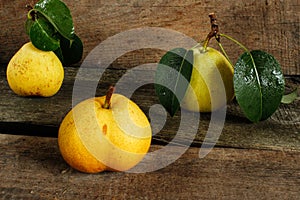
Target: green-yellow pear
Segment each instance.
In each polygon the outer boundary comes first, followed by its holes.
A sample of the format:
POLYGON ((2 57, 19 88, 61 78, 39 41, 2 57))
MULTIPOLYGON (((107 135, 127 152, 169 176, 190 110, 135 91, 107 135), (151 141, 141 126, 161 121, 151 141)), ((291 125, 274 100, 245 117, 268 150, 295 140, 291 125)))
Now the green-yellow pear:
POLYGON ((64 77, 64 70, 62 65, 60 61, 57 57, 54 52, 50 51, 42 51, 33 46, 33 45, 30 41, 22 46, 20 50, 12 57, 7 67, 7 80, 10 87, 15 93, 21 96, 37 96, 48 97, 52 96, 58 92, 62 84, 64 77))
POLYGON ((192 111, 199 112, 211 112, 219 109, 225 106, 228 102, 232 100, 234 96, 233 80, 234 70, 230 63, 223 54, 216 50, 210 47, 205 48, 202 47, 193 49, 194 61, 193 65, 193 69, 191 77, 190 84, 182 101, 181 106, 185 109, 192 111))
POLYGON ((91 173, 95 173, 105 171, 122 171, 129 170, 140 162, 148 151, 151 143, 152 133, 149 121, 143 112, 134 102, 122 95, 113 93, 111 97, 106 96, 91 98, 83 101, 78 104, 66 115, 61 124, 59 129, 58 140, 59 148, 62 155, 66 162, 72 167, 82 172, 91 173), (111 100, 106 100, 111 98, 111 100))

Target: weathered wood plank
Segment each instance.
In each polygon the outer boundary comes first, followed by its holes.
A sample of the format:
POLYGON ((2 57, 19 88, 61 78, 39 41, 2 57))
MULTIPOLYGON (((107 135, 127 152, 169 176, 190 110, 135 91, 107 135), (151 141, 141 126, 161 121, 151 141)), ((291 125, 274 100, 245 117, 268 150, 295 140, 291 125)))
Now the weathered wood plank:
MULTIPOLYGON (((17 96, 10 90, 6 81, 4 70, 0 70, 0 131, 8 133, 16 133, 32 135, 49 136, 56 137, 59 124, 65 115, 72 107, 72 93, 75 76, 78 68, 65 68, 65 79, 62 88, 56 96, 49 98, 26 98, 17 96)), ((249 122, 242 114, 239 108, 235 102, 229 104, 227 111, 225 124, 222 130, 222 133, 217 143, 218 146, 227 147, 269 149, 292 149, 300 151, 300 123, 299 119, 300 113, 300 99, 289 105, 282 105, 276 113, 268 120, 254 124, 249 122)), ((157 110, 156 115, 152 118, 155 131, 154 140, 156 142, 185 144, 191 138, 189 131, 180 133, 181 137, 173 141, 174 136, 178 134, 179 123, 187 124, 181 121, 181 117, 180 113, 176 114, 173 118, 164 114, 157 110), (161 122, 156 124, 157 117, 160 117, 161 122), (165 119, 166 123, 162 123, 165 119)), ((154 92, 153 85, 149 84, 142 87, 136 91, 131 98, 139 105, 150 119, 151 106, 158 104, 158 99, 154 92)), ((118 82, 120 77, 124 75, 127 70, 115 69, 111 68, 101 77, 96 94, 97 96, 104 95, 109 85, 118 82)), ((209 127, 211 118, 210 114, 200 114, 199 124, 193 124, 196 134, 193 145, 199 146, 201 145, 209 127)), ((299 87, 299 77, 287 79, 287 89, 299 87)), ((126 91, 127 85, 120 85, 119 91, 126 91)), ((133 82, 139 80, 134 77, 129 80, 133 82)), ((89 80, 89 76, 86 76, 86 82, 92 84, 89 80)), ((148 69, 143 69, 142 73, 147 74, 148 69)), ((143 78, 151 78, 144 75, 143 78)), ((83 91, 88 88, 83 88, 82 93, 83 91)))
MULTIPOLYGON (((251 49, 262 49, 274 54, 282 65, 284 73, 291 75, 300 74, 300 60, 299 58, 300 50, 299 46, 300 18, 299 0, 281 1, 277 0, 255 1, 257 0, 242 1, 234 1, 236 0, 224 1, 217 0, 211 1, 206 1, 202 0, 198 1, 190 0, 185 1, 177 0, 173 1, 165 0, 156 0, 158 1, 146 0, 141 1, 133 0, 121 1, 115 0, 111 1, 97 0, 81 0, 75 1, 69 0, 65 0, 71 11, 74 19, 76 31, 83 41, 85 46, 84 53, 84 57, 95 47, 100 43, 110 37, 121 32, 131 29, 143 27, 160 27, 170 29, 181 32, 194 39, 200 41, 204 39, 209 31, 209 24, 208 13, 212 12, 216 12, 219 19, 219 23, 221 31, 230 35, 241 41, 251 49)), ((0 16, 1 20, 0 29, 0 63, 7 63, 13 55, 28 39, 23 29, 27 11, 25 4, 34 4, 35 1, 25 1, 12 0, 12 1, 0 1, 0 16)), ((125 66, 130 67, 138 65, 145 62, 156 62, 159 58, 159 54, 154 53, 150 54, 145 53, 140 56, 126 56, 118 61, 125 66)), ((228 54, 235 60, 239 53, 238 47, 223 39, 224 47, 228 50, 228 54)), ((123 41, 119 41, 121 46, 123 41)), ((215 46, 215 42, 211 45, 215 46)))
MULTIPOLYGON (((118 199, 235 199, 272 199, 289 200, 298 199, 300 195, 299 187, 300 183, 300 153, 291 151, 277 151, 215 148, 205 158, 199 159, 198 154, 199 148, 190 148, 177 160, 168 166, 157 171, 139 174, 114 172, 99 173, 94 175, 81 173, 70 169, 60 155, 57 145, 57 140, 53 138, 46 138, 6 135, 0 134, 0 174, 1 178, 0 189, 0 199, 118 199)), ((150 151, 154 151, 162 147, 153 145, 150 151)), ((174 147, 174 151, 181 150, 180 147, 174 147)))

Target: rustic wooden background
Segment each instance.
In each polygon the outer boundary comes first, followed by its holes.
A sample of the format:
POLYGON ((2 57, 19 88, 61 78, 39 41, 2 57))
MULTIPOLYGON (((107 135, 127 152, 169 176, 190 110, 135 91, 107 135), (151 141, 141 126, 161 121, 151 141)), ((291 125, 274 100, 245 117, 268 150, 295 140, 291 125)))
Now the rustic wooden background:
MULTIPOLYGON (((290 75, 300 74, 299 39, 300 27, 300 17, 299 0, 291 0, 287 1, 273 0, 226 1, 216 0, 211 1, 203 0, 188 0, 184 1, 180 0, 128 0, 124 1, 114 0, 110 1, 98 0, 65 0, 72 13, 75 24, 75 30, 82 39, 85 46, 84 53, 85 57, 94 47, 109 37, 126 30, 143 27, 162 27, 178 31, 198 41, 204 40, 210 29, 210 24, 208 16, 209 12, 215 12, 219 20, 220 31, 232 36, 243 43, 250 49, 258 49, 265 50, 272 54, 278 59, 282 66, 284 73, 290 75)), ((7 63, 12 56, 28 39, 23 29, 27 13, 26 4, 34 5, 35 1, 31 0, 22 1, 14 0, 0 2, 0 15, 1 19, 0 28, 0 38, 1 42, 0 55, 0 63, 7 63)), ((137 56, 129 55, 118 62, 125 66, 131 67, 146 62, 158 60, 161 54, 156 54, 151 50, 152 53, 146 52, 142 52, 137 56)), ((224 46, 234 61, 241 52, 240 52, 237 46, 223 39, 224 46)))
MULTIPOLYGON (((7 1, 1 0, 0 5, 0 116, 0 199, 180 199, 300 199, 300 98, 288 105, 281 105, 274 115, 268 120, 254 124, 246 119, 235 101, 228 105, 225 124, 220 137, 214 149, 207 157, 200 159, 198 153, 208 128, 211 114, 201 114, 198 131, 192 145, 180 159, 163 169, 154 172, 142 174, 116 173, 109 172, 92 175, 81 173, 69 168, 60 155, 57 145, 57 130, 62 119, 72 106, 72 91, 74 82, 80 63, 74 66, 65 66, 65 79, 62 87, 58 94, 50 98, 26 98, 15 95, 8 86, 5 73, 7 64, 13 54, 29 39, 23 29, 27 13, 26 4, 35 4, 33 0, 19 1, 15 0, 7 1)), ((127 30, 144 27, 157 27, 166 28, 180 32, 198 41, 203 40, 210 29, 208 14, 215 11, 219 19, 220 30, 242 42, 250 49, 261 49, 273 54, 279 61, 286 76, 287 92, 299 87, 300 79, 299 37, 300 27, 300 0, 283 1, 279 0, 248 1, 194 0, 154 0, 114 0, 110 1, 98 0, 65 0, 72 13, 76 31, 84 43, 84 58, 100 43, 110 37, 127 30)), ((126 70, 142 64, 157 62, 164 51, 156 49, 143 49, 127 53, 116 60, 107 70, 98 85, 97 95, 103 95, 110 84, 116 82, 125 74, 126 70)), ((157 150, 169 143, 180 150, 185 142, 185 135, 178 141, 172 141, 177 131, 180 120, 180 112, 173 118, 167 117, 166 123, 162 130, 153 137, 151 151, 157 150)), ((138 89, 132 98, 147 115, 151 106, 159 102, 150 83, 138 89)), ((223 39, 223 45, 232 59, 236 59, 241 52, 235 45, 223 39)), ((211 46, 216 46, 214 41, 211 46)), ((145 73, 150 69, 145 68, 145 73)))

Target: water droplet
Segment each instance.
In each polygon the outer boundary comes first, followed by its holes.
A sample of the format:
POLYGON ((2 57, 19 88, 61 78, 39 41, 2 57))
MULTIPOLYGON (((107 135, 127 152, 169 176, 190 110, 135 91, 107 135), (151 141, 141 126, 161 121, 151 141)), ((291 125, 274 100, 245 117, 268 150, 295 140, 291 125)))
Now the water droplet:
POLYGON ((273 69, 272 74, 277 75, 281 75, 281 72, 276 70, 274 70, 273 69))
POLYGON ((253 76, 251 74, 250 76, 246 76, 245 75, 244 80, 246 84, 250 84, 253 80, 253 76))
POLYGON ((163 89, 159 92, 161 96, 165 96, 166 95, 166 91, 163 89))

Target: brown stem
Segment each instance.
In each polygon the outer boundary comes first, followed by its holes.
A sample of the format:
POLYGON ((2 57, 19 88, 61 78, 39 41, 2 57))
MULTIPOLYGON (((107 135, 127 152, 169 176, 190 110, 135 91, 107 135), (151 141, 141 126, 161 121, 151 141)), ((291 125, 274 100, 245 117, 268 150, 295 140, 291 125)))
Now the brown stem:
POLYGON ((110 86, 106 94, 106 96, 104 104, 102 107, 105 109, 109 109, 110 107, 111 102, 111 98, 115 90, 115 87, 114 86, 110 86))
POLYGON ((211 30, 208 35, 207 34, 206 40, 205 40, 203 45, 204 49, 206 49, 211 38, 215 37, 218 42, 220 42, 219 27, 217 23, 217 21, 215 13, 211 13, 209 14, 211 25, 211 30))

